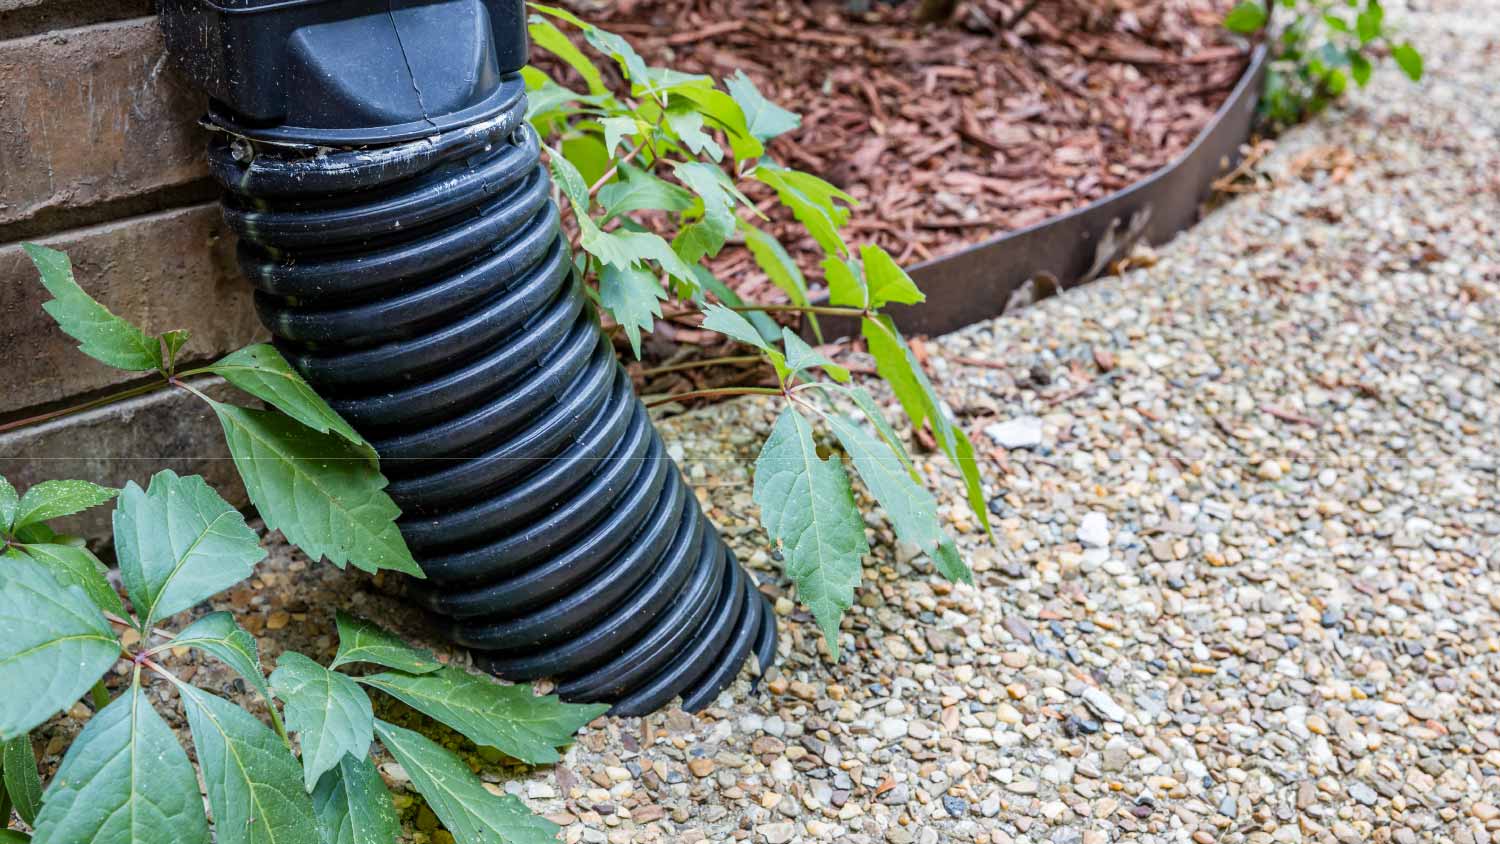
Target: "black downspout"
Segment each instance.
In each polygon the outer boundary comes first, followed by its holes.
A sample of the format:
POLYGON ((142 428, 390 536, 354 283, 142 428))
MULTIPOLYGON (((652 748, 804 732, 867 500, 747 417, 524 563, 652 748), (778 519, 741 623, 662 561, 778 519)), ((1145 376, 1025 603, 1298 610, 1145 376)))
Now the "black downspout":
POLYGON ((638 399, 575 275, 535 133, 524 120, 525 11, 519 0, 162 0, 161 24, 175 61, 211 97, 209 167, 224 189, 224 215, 239 237, 239 262, 256 289, 257 312, 290 362, 377 448, 402 516, 399 526, 429 579, 413 590, 484 667, 509 680, 554 677, 565 700, 613 702, 615 715, 646 714, 680 695, 687 710, 701 709, 729 684, 751 652, 768 668, 776 651, 775 614, 698 506, 638 399))

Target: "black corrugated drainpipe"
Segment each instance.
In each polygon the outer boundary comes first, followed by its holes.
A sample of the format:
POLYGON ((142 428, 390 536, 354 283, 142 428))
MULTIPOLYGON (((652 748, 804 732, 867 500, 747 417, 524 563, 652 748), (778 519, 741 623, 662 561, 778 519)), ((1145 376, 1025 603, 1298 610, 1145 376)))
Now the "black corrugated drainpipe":
POLYGON ((616 715, 645 714, 680 696, 690 712, 711 703, 752 653, 769 667, 777 635, 771 608, 705 517, 666 451, 574 275, 536 136, 524 120, 526 40, 521 0, 217 0, 162 0, 161 24, 176 63, 210 96, 210 169, 225 189, 224 214, 238 236, 241 269, 255 286, 258 313, 289 360, 379 451, 407 541, 429 578, 419 592, 456 641, 475 650, 477 661, 505 679, 555 678, 564 699, 612 702, 616 715))

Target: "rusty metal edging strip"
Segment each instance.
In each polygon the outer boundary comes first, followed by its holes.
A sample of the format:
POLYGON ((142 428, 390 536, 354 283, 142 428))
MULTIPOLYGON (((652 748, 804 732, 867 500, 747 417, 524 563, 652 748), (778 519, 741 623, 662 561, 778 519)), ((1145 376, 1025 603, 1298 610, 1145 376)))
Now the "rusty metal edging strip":
MULTIPOLYGON (((1013 294, 1031 279, 1049 273, 1063 290, 1094 278, 1112 256, 1124 253, 1138 237, 1157 245, 1197 222, 1201 203, 1211 194, 1213 181, 1239 163, 1241 145, 1247 139, 1258 103, 1267 62, 1267 48, 1262 44, 1253 50, 1249 64, 1230 96, 1188 148, 1176 160, 1137 183, 1094 202, 1026 228, 1002 234, 952 254, 922 262, 907 270, 928 298, 921 306, 891 305, 887 310, 905 334, 941 335, 1003 313, 1013 294)), ((855 320, 826 317, 822 324, 826 337, 853 336, 859 332, 855 320)))

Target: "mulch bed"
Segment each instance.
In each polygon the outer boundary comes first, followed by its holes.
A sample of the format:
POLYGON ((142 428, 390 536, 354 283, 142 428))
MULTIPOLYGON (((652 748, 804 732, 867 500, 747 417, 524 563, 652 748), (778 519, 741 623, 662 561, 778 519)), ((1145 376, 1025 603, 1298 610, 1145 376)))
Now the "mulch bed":
MULTIPOLYGON (((770 144, 776 158, 834 182, 860 200, 848 233, 853 242, 877 241, 906 265, 943 255, 1003 232, 1028 226, 1113 193, 1164 166, 1187 146, 1226 98, 1246 65, 1247 53, 1221 27, 1230 0, 961 0, 945 24, 918 23, 913 19, 934 0, 897 2, 853 0, 614 0, 592 10, 573 3, 586 17, 629 38, 648 62, 722 78, 743 69, 770 98, 803 115, 802 126, 770 144)), ((785 301, 742 248, 728 248, 712 264, 720 278, 753 302, 785 301)), ((775 232, 817 284, 821 255, 767 192, 750 194, 770 214, 775 232)), ((658 353, 700 336, 664 323, 658 353)), ((571 71, 549 67, 567 80, 571 71)))

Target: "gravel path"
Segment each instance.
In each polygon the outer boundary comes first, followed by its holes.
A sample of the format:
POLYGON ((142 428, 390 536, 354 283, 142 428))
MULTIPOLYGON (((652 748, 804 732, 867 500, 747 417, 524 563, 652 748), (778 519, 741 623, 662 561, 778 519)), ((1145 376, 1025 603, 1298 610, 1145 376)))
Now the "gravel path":
MULTIPOLYGON (((984 543, 966 516, 952 472, 934 461, 944 508, 978 577, 979 588, 949 587, 893 542, 884 521, 873 516, 869 578, 845 624, 840 666, 819 657, 816 631, 777 581, 750 503, 749 462, 771 419, 767 404, 740 401, 665 422, 664 432, 735 549, 783 599, 783 661, 754 696, 743 678, 707 713, 595 722, 556 768, 528 772, 479 758, 483 777, 564 824, 566 842, 1051 842, 1500 842, 1500 356, 1500 143, 1500 13, 1468 0, 1404 21, 1428 60, 1430 79, 1417 89, 1387 70, 1345 110, 1290 134, 1261 165, 1276 189, 1242 196, 1137 269, 927 345, 935 377, 988 456, 998 545, 984 543)), ((264 639, 270 657, 288 646, 322 657, 333 651, 329 606, 345 605, 419 635, 422 623, 365 580, 309 563, 281 547, 256 578, 221 601, 264 639)), ((451 842, 403 791, 410 841, 451 842)), ((211 688, 234 686, 222 669, 187 661, 185 672, 211 688)), ((77 722, 63 717, 48 748, 51 763, 77 722)))

